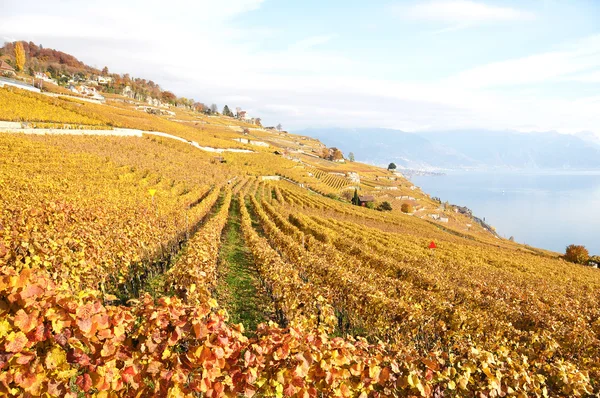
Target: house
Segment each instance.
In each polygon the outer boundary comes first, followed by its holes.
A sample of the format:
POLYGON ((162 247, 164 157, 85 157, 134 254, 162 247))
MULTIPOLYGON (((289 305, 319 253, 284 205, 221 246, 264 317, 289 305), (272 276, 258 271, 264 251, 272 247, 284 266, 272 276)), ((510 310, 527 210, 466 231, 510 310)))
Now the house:
POLYGON ((448 223, 449 219, 446 217, 439 217, 439 221, 444 223, 448 223))
POLYGON ((112 77, 108 76, 97 76, 96 79, 97 83, 105 85, 111 83, 112 81, 112 77))
POLYGON ((363 196, 359 196, 359 205, 361 206, 365 206, 369 203, 373 203, 375 200, 374 196, 372 195, 361 195, 363 196))
POLYGON ((0 74, 13 75, 15 74, 15 72, 14 68, 4 61, 2 60, 0 60, 0 74))
POLYGON ((214 157, 211 159, 211 163, 215 164, 218 163, 226 163, 226 160, 222 157, 214 157))
POLYGON ((42 80, 46 82, 57 84, 56 80, 52 79, 47 73, 43 72, 35 72, 34 74, 34 78, 40 80, 42 80))
POLYGON ((103 96, 98 93, 94 87, 84 86, 83 85, 70 90, 72 91, 91 98, 100 101, 104 101, 105 99, 103 96))
POLYGON ((249 116, 247 111, 242 110, 240 111, 239 111, 237 115, 238 119, 243 120, 247 120, 252 119, 249 116))
POLYGON ((428 216, 431 218, 435 220, 439 220, 440 218, 441 217, 437 214, 429 214, 428 216))

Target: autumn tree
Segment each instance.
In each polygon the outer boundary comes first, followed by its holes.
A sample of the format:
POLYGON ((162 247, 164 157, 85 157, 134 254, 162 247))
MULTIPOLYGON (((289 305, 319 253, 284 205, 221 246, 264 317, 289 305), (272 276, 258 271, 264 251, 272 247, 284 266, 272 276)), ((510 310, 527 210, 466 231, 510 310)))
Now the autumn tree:
POLYGON ((17 70, 19 71, 23 71, 25 66, 26 61, 26 57, 25 52, 23 46, 21 42, 17 42, 14 49, 15 55, 15 65, 17 70))
POLYGON ((107 66, 105 66, 102 70, 102 76, 107 76, 109 74, 109 70, 107 66))
POLYGON ((175 102, 177 98, 175 94, 169 91, 164 91, 161 93, 161 97, 162 101, 169 103, 175 103, 175 102))
POLYGON ((589 252, 584 246, 580 245, 575 245, 573 244, 566 247, 564 258, 567 261, 579 264, 586 264, 589 259, 589 252))
POLYGON ((331 148, 331 153, 330 160, 339 160, 343 159, 343 154, 339 149, 334 147, 335 148, 331 148))
POLYGON ((401 211, 404 213, 411 213, 414 211, 413 206, 407 203, 403 203, 401 206, 401 211))

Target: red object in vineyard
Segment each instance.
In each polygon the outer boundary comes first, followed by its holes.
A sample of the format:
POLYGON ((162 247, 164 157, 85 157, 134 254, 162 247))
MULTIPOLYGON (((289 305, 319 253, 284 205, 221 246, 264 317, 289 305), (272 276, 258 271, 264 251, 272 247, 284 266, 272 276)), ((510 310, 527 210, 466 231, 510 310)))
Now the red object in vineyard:
POLYGON ((429 248, 432 249, 436 249, 437 247, 434 241, 431 241, 430 245, 429 243, 429 248))

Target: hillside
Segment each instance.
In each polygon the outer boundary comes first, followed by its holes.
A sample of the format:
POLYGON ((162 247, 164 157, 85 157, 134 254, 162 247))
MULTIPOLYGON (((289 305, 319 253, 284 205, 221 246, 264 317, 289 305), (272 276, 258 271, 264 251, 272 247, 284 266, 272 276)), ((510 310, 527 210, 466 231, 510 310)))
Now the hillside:
POLYGON ((141 102, 116 95, 99 104, 5 88, 0 90, 0 263, 0 394, 8 396, 302 396, 588 396, 600 392, 600 275, 596 269, 565 262, 557 254, 502 240, 451 205, 444 207, 401 176, 358 162, 334 162, 317 157, 325 145, 313 138, 263 129, 231 117, 205 115, 185 108, 170 108, 174 114, 154 115, 139 108, 141 102), (374 195, 374 208, 388 200, 394 210, 385 211, 352 205, 349 201, 356 187, 361 196, 374 195), (413 204, 414 214, 401 213, 400 204, 413 204))
POLYGON ((437 169, 520 170, 585 170, 600 169, 600 146, 595 135, 591 134, 568 135, 551 132, 524 133, 505 131, 500 132, 481 130, 407 133, 399 130, 383 129, 354 129, 314 128, 297 131, 300 134, 309 135, 319 139, 328 145, 340 147, 343 151, 355 151, 358 159, 374 164, 387 164, 392 161, 400 167, 411 169, 437 169))
POLYGON ((13 67, 16 67, 15 46, 19 43, 23 48, 26 60, 24 69, 16 76, 30 83, 33 77, 37 85, 44 91, 58 94, 88 97, 93 94, 95 98, 104 98, 95 94, 101 92, 105 96, 117 94, 143 102, 147 104, 163 107, 170 105, 186 107, 190 109, 202 110, 209 114, 217 112, 209 106, 188 98, 178 97, 173 93, 163 89, 152 80, 131 76, 127 73, 121 74, 110 72, 108 66, 104 66, 101 70, 86 64, 70 54, 54 49, 45 48, 32 42, 22 41, 18 42, 7 42, 0 49, 0 59, 6 62, 13 67))

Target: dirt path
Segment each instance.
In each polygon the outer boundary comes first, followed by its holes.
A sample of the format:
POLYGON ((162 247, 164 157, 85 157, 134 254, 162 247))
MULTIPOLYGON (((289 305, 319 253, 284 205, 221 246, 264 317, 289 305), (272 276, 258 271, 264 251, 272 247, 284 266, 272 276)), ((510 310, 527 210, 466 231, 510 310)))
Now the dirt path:
POLYGON ((47 135, 45 134, 62 135, 86 135, 109 136, 140 137, 144 135, 149 135, 158 136, 179 141, 190 145, 196 148, 207 152, 220 153, 226 152, 249 153, 254 153, 254 151, 245 149, 231 148, 216 148, 199 145, 197 142, 188 140, 168 133, 153 131, 146 131, 133 129, 117 128, 110 130, 78 129, 60 129, 38 128, 23 128, 20 123, 0 121, 0 133, 28 134, 47 135))

